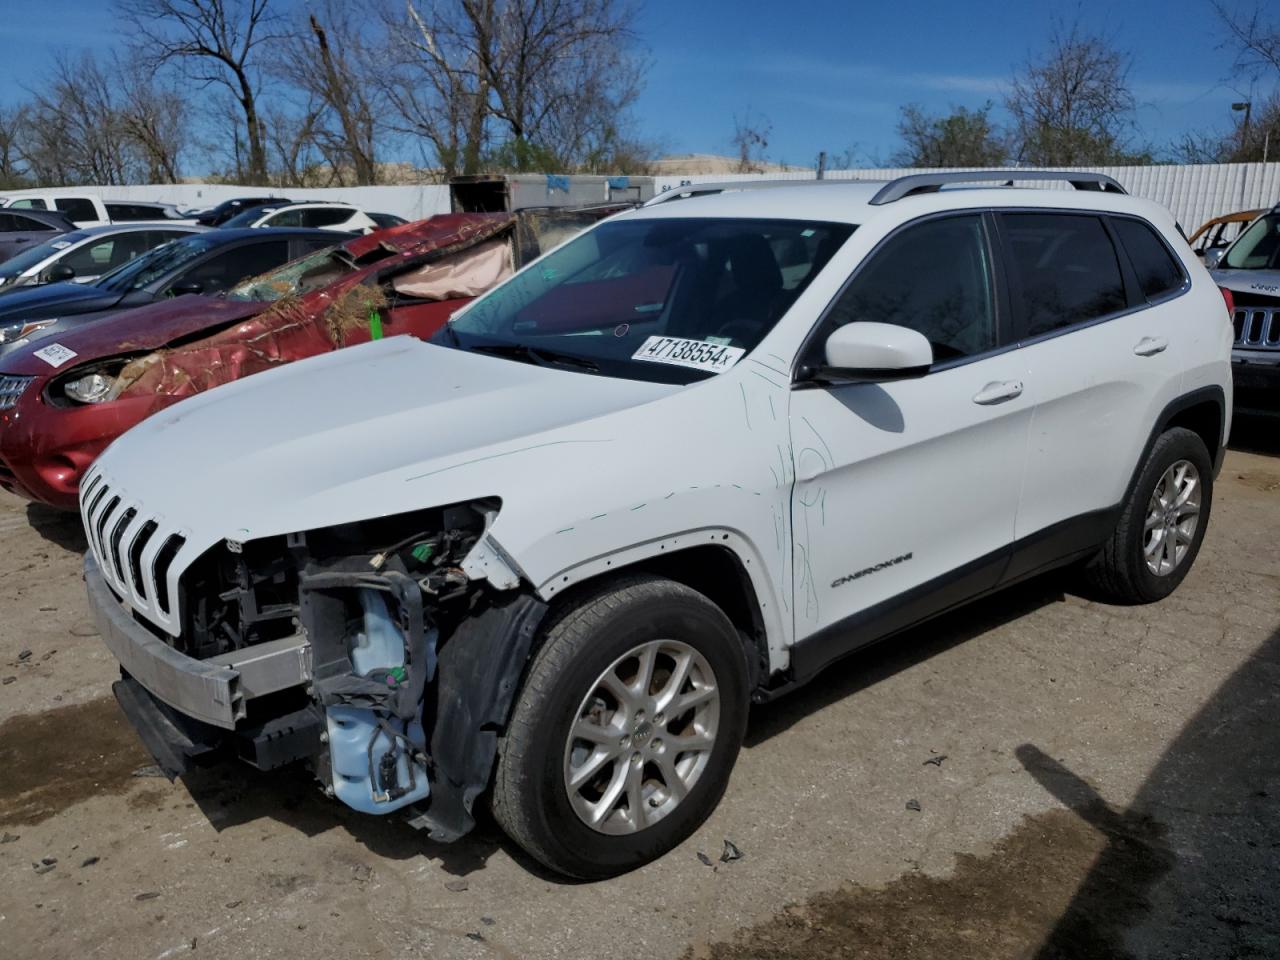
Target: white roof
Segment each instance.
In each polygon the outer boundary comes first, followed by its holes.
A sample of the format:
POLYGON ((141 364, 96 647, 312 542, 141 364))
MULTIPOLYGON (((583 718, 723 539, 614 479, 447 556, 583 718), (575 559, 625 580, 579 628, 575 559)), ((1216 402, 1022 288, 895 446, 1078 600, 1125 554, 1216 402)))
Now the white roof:
POLYGON ((928 214, 955 209, 1005 207, 1035 207, 1090 210, 1130 213, 1172 225, 1172 216, 1158 204, 1125 194, 1067 188, 985 187, 947 186, 936 192, 913 195, 875 206, 869 203, 886 181, 824 181, 772 182, 767 189, 741 188, 653 204, 621 215, 625 219, 704 217, 790 219, 863 224, 878 218, 899 222, 928 214))

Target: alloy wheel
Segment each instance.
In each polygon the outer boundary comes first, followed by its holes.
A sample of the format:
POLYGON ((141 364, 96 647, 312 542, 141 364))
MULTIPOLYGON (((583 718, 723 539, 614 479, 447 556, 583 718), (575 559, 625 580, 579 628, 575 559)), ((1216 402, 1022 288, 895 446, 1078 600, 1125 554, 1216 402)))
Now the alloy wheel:
POLYGON ((579 706, 566 741, 563 766, 564 782, 574 812, 590 828, 604 834, 630 834, 645 829, 673 812, 694 787, 707 765, 716 741, 721 709, 719 687, 707 659, 686 643, 666 639, 646 642, 624 654, 599 676, 579 706))
POLYGON ((1170 466, 1161 477, 1151 495, 1144 524, 1143 543, 1144 556, 1148 569, 1157 576, 1168 576, 1183 562, 1194 539, 1199 522, 1201 498, 1201 482, 1198 470, 1189 460, 1181 459, 1170 466))

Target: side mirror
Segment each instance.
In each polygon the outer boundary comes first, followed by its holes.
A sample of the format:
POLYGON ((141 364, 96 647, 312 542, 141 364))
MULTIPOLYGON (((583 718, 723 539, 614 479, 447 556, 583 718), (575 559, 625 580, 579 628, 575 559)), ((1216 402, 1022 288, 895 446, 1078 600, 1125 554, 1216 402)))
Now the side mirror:
POLYGON ((853 322, 837 328, 829 336, 825 344, 825 365, 815 372, 813 379, 825 381, 880 382, 919 377, 927 373, 933 362, 933 353, 929 341, 919 332, 903 326, 874 322, 853 322))
POLYGON ((1226 246, 1215 246, 1207 250, 1203 255, 1203 261, 1206 268, 1211 270, 1215 269, 1219 266, 1226 249, 1226 246))
POLYGON ((201 294, 204 290, 204 285, 198 281, 182 281, 175 284, 169 288, 169 294, 174 297, 190 294, 201 294))
POLYGON ((70 265, 63 263, 59 263, 52 266, 46 271, 45 276, 48 282, 53 283, 72 281, 76 275, 75 271, 70 265))

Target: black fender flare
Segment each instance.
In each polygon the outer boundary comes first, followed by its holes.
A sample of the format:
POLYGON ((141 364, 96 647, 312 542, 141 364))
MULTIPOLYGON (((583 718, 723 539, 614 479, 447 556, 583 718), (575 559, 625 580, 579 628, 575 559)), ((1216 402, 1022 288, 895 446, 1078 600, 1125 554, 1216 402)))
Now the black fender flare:
POLYGON ((429 740, 428 751, 432 761, 432 793, 425 806, 413 809, 410 819, 411 826, 428 830, 430 838, 441 843, 456 840, 474 827, 473 807, 476 799, 487 789, 493 770, 499 738, 508 721, 514 698, 520 686, 536 634, 548 610, 547 604, 528 592, 489 595, 493 597, 461 622, 439 649, 434 714, 424 718, 429 740))

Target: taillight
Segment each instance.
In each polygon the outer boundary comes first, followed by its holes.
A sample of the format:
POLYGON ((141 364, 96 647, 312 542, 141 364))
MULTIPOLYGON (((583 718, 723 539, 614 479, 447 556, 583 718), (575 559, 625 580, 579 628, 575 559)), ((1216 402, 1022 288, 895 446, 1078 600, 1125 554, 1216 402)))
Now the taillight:
POLYGON ((1234 298, 1232 292, 1228 289, 1224 287, 1219 287, 1220 291, 1224 299, 1229 317, 1233 316, 1235 309, 1234 298))

